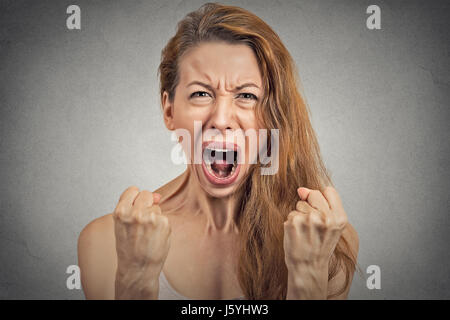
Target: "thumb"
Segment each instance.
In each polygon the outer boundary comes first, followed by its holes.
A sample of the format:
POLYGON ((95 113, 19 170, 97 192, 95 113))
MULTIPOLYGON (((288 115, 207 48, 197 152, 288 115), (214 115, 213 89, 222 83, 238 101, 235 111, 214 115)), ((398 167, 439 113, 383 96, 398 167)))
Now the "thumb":
POLYGON ((299 187, 297 190, 297 192, 299 195, 301 199, 301 200, 305 201, 307 198, 309 194, 312 190, 304 187, 299 187))
POLYGON ((156 193, 152 193, 153 197, 153 204, 158 204, 162 196, 160 195, 162 194, 156 193))

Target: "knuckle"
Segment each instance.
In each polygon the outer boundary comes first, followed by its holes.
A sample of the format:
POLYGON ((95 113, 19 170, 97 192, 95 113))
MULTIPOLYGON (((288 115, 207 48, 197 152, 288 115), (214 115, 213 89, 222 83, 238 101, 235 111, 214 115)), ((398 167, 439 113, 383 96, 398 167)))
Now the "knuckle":
POLYGON ((294 216, 298 214, 298 212, 294 210, 295 211, 292 211, 289 213, 287 219, 288 217, 288 220, 292 219, 294 216))
POLYGON ((337 219, 337 223, 340 225, 344 225, 348 223, 348 218, 347 214, 343 211, 340 211, 338 214, 337 219))
POLYGON ((344 217, 341 217, 338 221, 338 223, 337 223, 339 227, 343 228, 344 227, 348 224, 348 219, 345 215, 344 217))
POLYGON ((133 220, 134 220, 134 221, 137 225, 141 225, 145 224, 145 218, 143 217, 139 214, 140 215, 135 216, 133 220))
POLYGON ((313 226, 317 228, 321 228, 325 227, 324 222, 320 216, 318 214, 314 213, 310 215, 310 221, 313 226))
POLYGON ((291 220, 286 220, 284 223, 284 229, 286 230, 290 230, 294 228, 294 225, 291 220))
POLYGON ((134 191, 139 191, 139 188, 137 186, 133 185, 130 186, 125 190, 129 191, 133 190, 134 191))
POLYGON ((292 219, 293 224, 298 225, 302 224, 304 220, 301 214, 300 213, 295 215, 294 215, 292 219))
POLYGON ((135 207, 134 207, 129 211, 128 218, 133 219, 137 219, 140 215, 140 214, 139 210, 135 207))
POLYGON ((331 216, 330 215, 326 215, 324 220, 324 224, 326 228, 332 228, 335 224, 336 223, 335 219, 331 216))
POLYGON ((126 217, 129 215, 129 211, 127 207, 125 205, 119 204, 116 208, 114 212, 116 217, 120 219, 128 218, 126 217))
POLYGON ((124 214, 124 210, 123 206, 118 205, 115 209, 114 211, 114 215, 119 218, 124 214))
POLYGON ((147 223, 148 217, 143 211, 138 211, 135 215, 135 219, 138 224, 143 224, 147 223))

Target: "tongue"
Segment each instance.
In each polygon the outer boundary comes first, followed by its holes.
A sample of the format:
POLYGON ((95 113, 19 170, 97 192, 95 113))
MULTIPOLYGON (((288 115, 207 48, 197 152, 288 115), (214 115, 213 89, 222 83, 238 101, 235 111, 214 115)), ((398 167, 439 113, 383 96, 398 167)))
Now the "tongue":
POLYGON ((214 167, 220 170, 228 170, 232 168, 233 164, 230 164, 228 163, 224 160, 219 159, 215 159, 214 164, 213 162, 214 167))
POLYGON ((214 163, 213 165, 217 170, 224 171, 230 171, 230 169, 231 169, 233 165, 232 164, 228 164, 224 163, 222 164, 214 163))
POLYGON ((234 164, 227 164, 226 161, 222 160, 216 160, 211 166, 215 172, 220 173, 218 174, 222 177, 228 176, 231 172, 233 165, 234 164))

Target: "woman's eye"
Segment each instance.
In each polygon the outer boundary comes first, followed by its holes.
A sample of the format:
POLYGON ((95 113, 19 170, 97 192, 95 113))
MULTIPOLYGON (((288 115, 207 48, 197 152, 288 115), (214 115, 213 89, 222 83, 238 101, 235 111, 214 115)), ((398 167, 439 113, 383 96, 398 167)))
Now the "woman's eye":
POLYGON ((193 93, 190 95, 191 98, 196 97, 207 97, 211 95, 207 92, 202 91, 198 91, 193 93))
POLYGON ((256 96, 256 95, 249 93, 242 93, 237 96, 244 98, 245 99, 255 100, 259 100, 258 99, 256 96))

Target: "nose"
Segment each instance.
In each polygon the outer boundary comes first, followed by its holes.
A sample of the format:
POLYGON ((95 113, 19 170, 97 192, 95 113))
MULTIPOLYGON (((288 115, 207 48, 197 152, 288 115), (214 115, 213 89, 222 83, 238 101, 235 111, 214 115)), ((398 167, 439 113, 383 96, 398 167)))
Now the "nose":
POLYGON ((220 130, 223 134, 227 130, 237 129, 238 127, 235 117, 235 112, 234 107, 232 103, 228 97, 221 97, 217 99, 214 105, 212 110, 208 128, 220 130))

